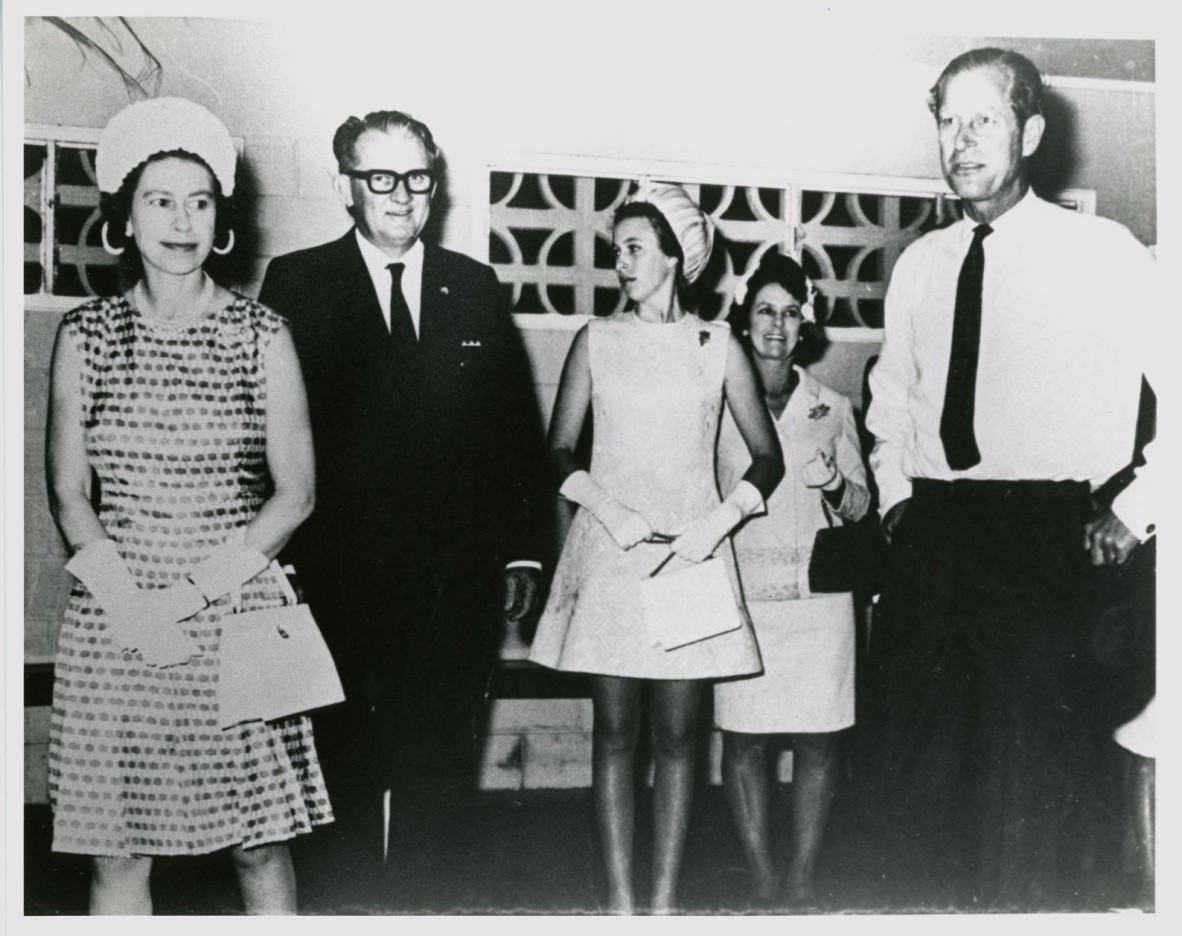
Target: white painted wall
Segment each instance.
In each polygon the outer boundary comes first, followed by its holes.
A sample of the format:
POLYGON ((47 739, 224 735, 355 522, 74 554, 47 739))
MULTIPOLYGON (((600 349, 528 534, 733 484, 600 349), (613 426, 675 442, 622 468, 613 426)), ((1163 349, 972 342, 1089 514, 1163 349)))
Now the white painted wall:
MULTIPOLYGON (((793 20, 785 13, 768 15, 759 29, 716 30, 701 19, 635 15, 628 22, 592 18, 597 10, 555 6, 527 18, 524 3, 473 5, 441 2, 424 6, 426 26, 408 34, 395 28, 400 12, 341 15, 283 16, 285 23, 184 17, 134 19, 134 28, 159 54, 165 72, 161 92, 189 96, 213 109, 261 162, 264 190, 308 200, 332 200, 330 135, 345 116, 379 108, 402 108, 429 122, 449 158, 454 206, 462 214, 486 198, 483 168, 491 159, 512 152, 618 157, 851 173, 938 177, 938 166, 925 92, 939 72, 950 42, 844 31, 810 33, 807 42, 793 42, 793 20)), ((1066 86, 1060 90, 1070 119, 1076 162, 1063 184, 1098 190, 1099 212, 1121 220, 1146 242, 1156 241, 1154 94, 1066 86)), ((99 127, 128 100, 123 86, 108 69, 81 54, 64 33, 32 18, 25 29, 25 121, 99 127)), ((345 216, 324 206, 310 211, 294 239, 312 244, 345 228, 345 216)), ((446 239, 479 255, 486 249, 465 218, 451 218, 446 239)), ((1081 43, 1081 56, 1103 56, 1104 42, 1081 43)), ((81 18, 78 25, 97 36, 99 30, 81 18)))

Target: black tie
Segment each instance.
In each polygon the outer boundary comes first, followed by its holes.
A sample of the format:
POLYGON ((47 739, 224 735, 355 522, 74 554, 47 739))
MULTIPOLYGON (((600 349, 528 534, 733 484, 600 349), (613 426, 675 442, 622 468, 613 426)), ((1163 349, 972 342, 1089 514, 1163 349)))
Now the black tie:
POLYGON ((951 350, 943 411, 940 426, 940 433, 949 467, 959 470, 968 469, 979 463, 981 459, 974 432, 975 395, 982 311, 982 286, 985 261, 982 240, 993 231, 986 223, 974 228, 973 239, 962 265, 957 288, 951 350))
POLYGON ((390 297, 390 327, 391 337, 395 345, 408 349, 417 348, 417 337, 410 311, 401 287, 402 276, 406 266, 402 263, 392 263, 388 265, 392 278, 390 297))

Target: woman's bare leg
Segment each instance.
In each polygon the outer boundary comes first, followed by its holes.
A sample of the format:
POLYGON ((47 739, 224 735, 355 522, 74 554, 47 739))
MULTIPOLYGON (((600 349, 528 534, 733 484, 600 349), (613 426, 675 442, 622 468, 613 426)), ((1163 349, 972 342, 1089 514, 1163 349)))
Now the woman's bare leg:
POLYGON ((296 880, 287 844, 277 843, 247 849, 239 845, 231 849, 231 858, 237 875, 246 914, 253 915, 288 915, 296 913, 296 880))
POLYGON ((608 912, 631 915, 635 910, 633 879, 633 855, 635 792, 634 766, 640 716, 640 684, 637 680, 618 677, 596 676, 591 680, 594 709, 593 745, 593 794, 600 840, 605 862, 608 890, 608 912))
POLYGON ((652 913, 672 913, 675 908, 677 883, 682 860, 693 794, 698 707, 703 685, 702 681, 682 680, 660 680, 653 683, 652 714, 655 767, 654 776, 654 824, 652 913))
POLYGON ((772 859, 769 828, 769 782, 766 755, 767 735, 723 731, 722 775, 724 788, 744 853, 753 878, 752 898, 761 902, 772 902, 776 893, 776 875, 772 859))
POLYGON ((94 856, 90 888, 89 911, 90 915, 151 915, 153 909, 150 893, 149 880, 152 863, 151 857, 116 857, 94 856))
POLYGON ((795 735, 793 778, 791 786, 792 825, 790 860, 785 883, 787 899, 791 902, 812 901, 815 896, 814 881, 815 867, 831 806, 836 780, 836 736, 833 732, 795 735))

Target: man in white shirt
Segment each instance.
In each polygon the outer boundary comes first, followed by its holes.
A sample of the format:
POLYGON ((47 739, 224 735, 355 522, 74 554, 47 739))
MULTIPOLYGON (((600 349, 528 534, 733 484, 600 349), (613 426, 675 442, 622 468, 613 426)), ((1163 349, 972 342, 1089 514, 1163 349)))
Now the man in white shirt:
POLYGON ((1041 78, 1035 65, 1016 53, 984 48, 963 54, 948 64, 931 93, 943 174, 963 206, 965 219, 917 240, 897 261, 888 290, 883 351, 871 375, 867 424, 877 441, 870 459, 879 489, 884 530, 893 547, 893 574, 881 601, 889 642, 886 695, 882 702, 885 790, 896 832, 937 852, 969 846, 975 905, 998 910, 1055 907, 1063 786, 1071 779, 1080 691, 1078 642, 1096 565, 1124 563, 1139 542, 1154 533, 1140 477, 1119 496, 1112 509, 1096 516, 1089 494, 1132 458, 1154 272, 1152 257, 1120 224, 1074 213, 1039 199, 1029 187, 1028 164, 1044 133, 1041 78))
POLYGON ((500 611, 515 619, 530 613, 538 601, 545 524, 542 435, 530 368, 492 268, 421 239, 443 184, 443 158, 428 127, 402 111, 379 111, 343 122, 332 142, 339 169, 335 188, 356 225, 336 240, 272 260, 259 299, 288 318, 307 384, 316 456, 317 510, 293 540, 290 554, 343 675, 348 701, 340 710, 326 710, 315 728, 339 828, 372 867, 384 848, 383 799, 397 819, 390 850, 403 853, 405 822, 417 814, 422 835, 434 834, 433 824, 457 815, 456 792, 474 788, 483 702, 502 636, 500 611))

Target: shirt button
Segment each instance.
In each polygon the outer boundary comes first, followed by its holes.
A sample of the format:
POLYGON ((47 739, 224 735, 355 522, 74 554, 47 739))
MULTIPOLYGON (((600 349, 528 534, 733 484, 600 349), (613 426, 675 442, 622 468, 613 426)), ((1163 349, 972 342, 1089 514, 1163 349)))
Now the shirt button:
POLYGON ((1146 534, 1153 534, 1156 529, 1156 524, 1149 524, 1146 528, 1146 534))

